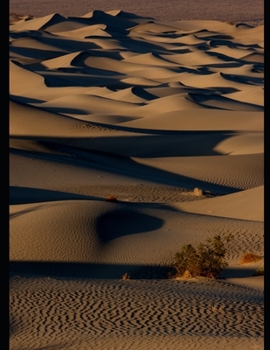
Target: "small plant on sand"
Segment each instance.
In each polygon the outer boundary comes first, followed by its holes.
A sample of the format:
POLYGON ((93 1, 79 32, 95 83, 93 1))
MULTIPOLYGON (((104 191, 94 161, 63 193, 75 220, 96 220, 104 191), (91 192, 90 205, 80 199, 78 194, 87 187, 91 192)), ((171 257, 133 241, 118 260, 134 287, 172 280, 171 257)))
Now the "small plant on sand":
POLYGON ((200 189, 196 187, 195 189, 194 187, 193 193, 194 191, 194 195, 198 197, 203 196, 203 190, 200 189))
POLYGON ((217 278, 224 267, 229 266, 225 258, 226 249, 224 241, 227 242, 231 240, 234 236, 229 235, 224 238, 224 240, 218 235, 217 235, 212 238, 208 238, 205 243, 200 243, 196 249, 190 244, 184 245, 181 250, 175 254, 174 261, 171 266, 175 271, 175 275, 171 274, 171 277, 180 277, 187 276, 192 277, 201 276, 211 278, 217 278))
POLYGON ((112 195, 110 195, 106 197, 105 200, 109 202, 118 202, 117 198, 114 196, 112 195))
POLYGON ((264 266, 261 266, 259 269, 254 272, 253 276, 264 276, 264 266))
POLYGON ((240 262, 240 264, 244 264, 254 262, 256 262, 263 259, 264 258, 260 256, 249 252, 249 253, 244 254, 241 259, 240 262))
POLYGON ((122 279, 125 280, 126 280, 130 279, 130 275, 129 277, 128 273, 124 273, 126 274, 122 275, 122 279))

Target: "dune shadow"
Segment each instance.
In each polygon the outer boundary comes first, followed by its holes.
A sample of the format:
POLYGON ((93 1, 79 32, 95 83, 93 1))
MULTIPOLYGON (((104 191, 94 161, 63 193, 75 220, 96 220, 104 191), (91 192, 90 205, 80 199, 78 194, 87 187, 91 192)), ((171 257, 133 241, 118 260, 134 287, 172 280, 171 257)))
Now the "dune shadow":
POLYGON ((225 155, 215 150, 215 147, 222 142, 236 134, 237 133, 215 132, 211 133, 203 132, 190 132, 184 133, 183 131, 182 136, 176 133, 157 135, 158 134, 144 135, 133 137, 128 136, 112 137, 105 137, 95 140, 95 144, 91 147, 97 151, 105 149, 104 144, 113 153, 120 156, 140 158, 183 157, 204 156, 225 155), (119 150, 119 144, 126 145, 119 150))
POLYGON ((52 113, 63 114, 70 114, 83 115, 87 115, 90 114, 86 111, 82 109, 75 108, 59 107, 47 107, 43 109, 45 110, 52 113))
POLYGON ((10 186, 9 189, 9 205, 22 204, 53 201, 64 200, 100 200, 100 198, 98 197, 82 195, 72 193, 56 191, 44 189, 32 188, 28 187, 10 186))
POLYGON ((227 267, 222 270, 219 276, 220 279, 233 278, 242 278, 254 276, 255 272, 256 274, 257 269, 256 267, 252 268, 253 267, 244 267, 242 266, 238 268, 236 267, 227 267))
MULTIPOLYGON (((9 277, 11 278, 15 276, 32 277, 44 277, 67 278, 75 278, 112 279, 122 279, 123 275, 126 274, 132 279, 168 279, 170 275, 175 272, 173 268, 168 265, 150 264, 124 264, 102 263, 89 263, 67 262, 34 261, 33 261, 9 261, 9 277)), ((218 280, 223 281, 230 278, 244 278, 254 276, 256 269, 246 268, 227 267, 223 269, 218 277, 218 280)))
MULTIPOLYGON (((102 75, 94 75, 78 74, 80 75, 68 73, 67 74, 63 73, 63 74, 59 73, 55 74, 54 72, 42 72, 41 76, 42 75, 44 79, 45 85, 48 87, 64 87, 71 86, 88 87, 93 85, 98 86, 104 87, 105 86, 109 87, 111 86, 120 89, 126 88, 127 85, 114 77, 106 76, 102 75)), ((116 74, 119 78, 120 74, 116 74)))
POLYGON ((148 265, 122 264, 91 263, 59 262, 24 261, 23 261, 9 261, 9 276, 11 277, 15 276, 34 277, 45 277, 68 278, 82 278, 105 279, 122 279, 122 276, 127 273, 131 279, 168 279, 168 273, 173 270, 169 266, 152 264, 148 265))
POLYGON ((15 95, 10 94, 9 96, 10 100, 16 103, 23 104, 23 105, 27 105, 33 103, 41 103, 45 102, 44 100, 32 98, 27 97, 23 96, 15 95))
POLYGON ((65 55, 67 53, 63 53, 63 51, 48 50, 44 50, 33 48, 17 47, 11 46, 10 50, 11 54, 12 52, 18 55, 26 56, 29 58, 39 59, 44 60, 51 59, 65 55))
POLYGON ((163 224, 163 220, 153 216, 128 210, 121 209, 117 209, 106 213, 100 216, 97 221, 97 230, 99 234, 100 239, 104 244, 111 240, 119 238, 119 237, 134 234, 153 231, 159 229, 163 224))

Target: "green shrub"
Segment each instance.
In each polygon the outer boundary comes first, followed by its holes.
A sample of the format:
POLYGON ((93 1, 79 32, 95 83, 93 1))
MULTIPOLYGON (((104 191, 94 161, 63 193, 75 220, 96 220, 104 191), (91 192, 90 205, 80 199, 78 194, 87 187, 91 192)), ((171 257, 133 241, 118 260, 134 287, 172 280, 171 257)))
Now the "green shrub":
POLYGON ((188 271, 191 277, 200 276, 211 278, 217 278, 224 267, 229 266, 225 259, 226 248, 225 245, 224 240, 227 242, 232 239, 232 235, 229 235, 222 240, 220 236, 217 235, 212 238, 208 238, 205 243, 200 243, 196 249, 190 244, 184 245, 181 250, 175 254, 174 261, 171 266, 175 271, 173 277, 182 276, 188 271))

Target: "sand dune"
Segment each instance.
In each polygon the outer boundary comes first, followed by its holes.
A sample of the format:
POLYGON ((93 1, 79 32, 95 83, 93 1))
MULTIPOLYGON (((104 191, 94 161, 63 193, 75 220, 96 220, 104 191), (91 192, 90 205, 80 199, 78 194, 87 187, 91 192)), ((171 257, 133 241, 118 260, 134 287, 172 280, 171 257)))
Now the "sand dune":
POLYGON ((264 263, 264 25, 254 26, 246 23, 230 24, 215 18, 188 19, 167 21, 145 17, 119 9, 103 9, 69 17, 56 11, 44 16, 15 18, 10 26, 10 350, 25 349, 237 349, 262 349, 264 333, 263 294, 263 276, 254 276, 264 263), (227 256, 228 266, 216 281, 201 277, 189 279, 167 279, 169 267, 175 253, 185 244, 197 244, 218 234, 224 237, 232 233, 234 237, 228 244, 227 256), (262 256, 260 261, 240 265, 239 260, 247 251, 262 256), (130 280, 121 280, 124 273, 130 274, 130 280), (116 201, 108 201, 108 196, 114 196, 116 201), (202 190, 199 196, 194 188, 202 190))

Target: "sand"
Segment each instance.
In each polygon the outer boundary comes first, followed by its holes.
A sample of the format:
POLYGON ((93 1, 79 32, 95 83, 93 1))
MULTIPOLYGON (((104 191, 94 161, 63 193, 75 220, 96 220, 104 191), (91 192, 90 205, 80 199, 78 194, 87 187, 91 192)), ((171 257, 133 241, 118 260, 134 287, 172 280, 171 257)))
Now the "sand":
POLYGON ((10 11, 21 15, 10 17, 10 350, 51 349, 109 349, 176 349, 264 349, 264 277, 256 274, 264 265, 264 30, 261 1, 257 2, 257 12, 246 6, 243 13, 229 2, 217 12, 218 2, 208 2, 208 13, 200 12, 200 3, 193 8, 193 19, 184 0, 180 17, 179 6, 173 12, 174 0, 161 12, 162 2, 148 7, 119 1, 109 5, 102 1, 97 9, 70 2, 63 8, 61 1, 39 5, 31 1, 10 1, 10 11), (175 254, 185 243, 196 245, 218 234, 224 239, 228 234, 234 235, 227 247, 226 257, 228 264, 217 279, 201 277, 168 279, 168 270, 175 254), (240 264, 241 257, 249 252, 259 255, 260 261, 240 264), (126 280, 121 277, 126 273, 131 277, 126 280))

